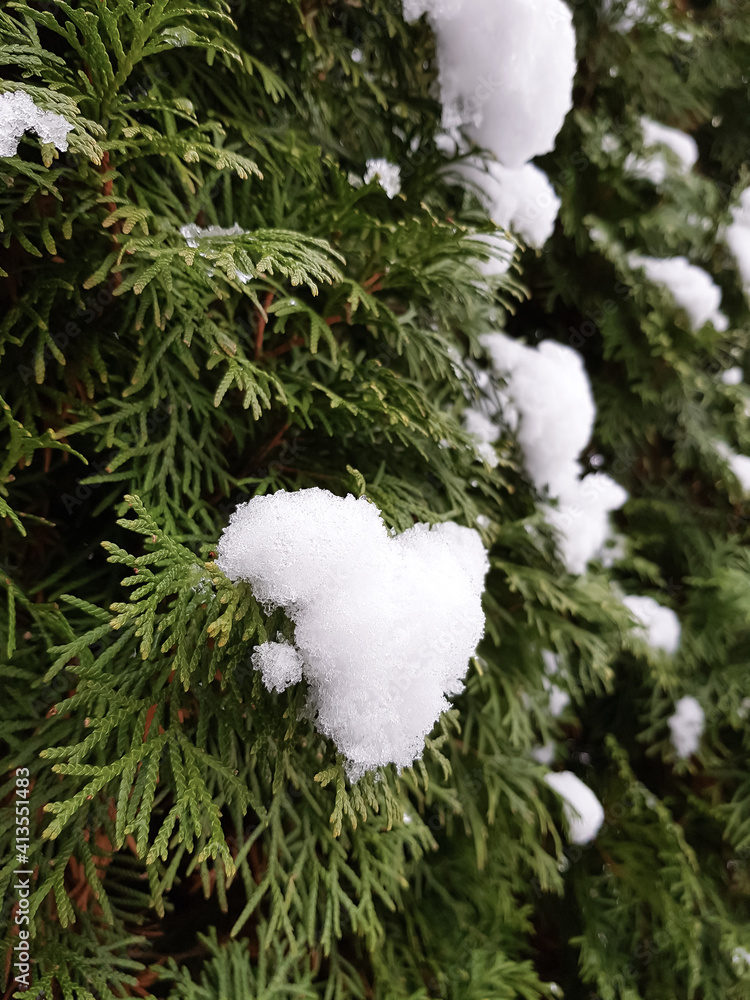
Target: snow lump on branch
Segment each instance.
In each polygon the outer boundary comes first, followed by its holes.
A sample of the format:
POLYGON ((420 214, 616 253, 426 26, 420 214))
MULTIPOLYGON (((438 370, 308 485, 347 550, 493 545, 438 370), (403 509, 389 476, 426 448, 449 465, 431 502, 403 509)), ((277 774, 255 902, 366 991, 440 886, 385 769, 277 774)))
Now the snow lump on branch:
POLYGON ((480 341, 489 354, 496 373, 506 378, 508 405, 503 407, 506 420, 518 426, 516 434, 531 481, 540 492, 547 492, 557 505, 546 503, 543 508, 546 520, 557 530, 561 557, 569 573, 582 574, 592 559, 602 557, 611 532, 609 514, 628 500, 626 491, 605 474, 595 473, 582 477, 579 456, 591 438, 596 410, 589 382, 581 356, 570 348, 552 341, 545 341, 536 349, 525 346, 500 333, 481 335, 480 341))
POLYGON ((681 628, 678 617, 672 609, 663 606, 649 596, 629 595, 623 598, 623 603, 637 622, 636 629, 642 633, 645 640, 652 648, 659 649, 669 654, 674 654, 679 646, 681 635, 681 628))
POLYGON ((533 157, 550 151, 572 103, 572 85, 576 68, 575 41, 571 12, 562 0, 404 0, 404 16, 411 21, 426 13, 436 36, 439 74, 444 126, 449 129, 460 124, 478 145, 490 150, 506 166, 518 168, 533 157))
POLYGON ((368 184, 374 180, 382 187, 388 197, 392 199, 401 192, 401 180, 400 167, 383 158, 369 159, 366 164, 366 172, 364 176, 364 183, 368 184))
POLYGON ((569 826, 570 839, 573 844, 582 845, 588 843, 596 837, 604 819, 603 807, 591 789, 570 771, 548 773, 544 779, 546 784, 563 799, 563 810, 569 826))
POLYGON ((282 643, 265 644, 254 651, 253 662, 269 688, 280 690, 302 677, 308 682, 308 706, 320 731, 330 737, 347 760, 347 772, 353 781, 375 767, 393 763, 402 769, 422 755, 424 739, 448 704, 447 697, 463 690, 462 678, 485 628, 481 600, 488 560, 478 532, 450 522, 436 525, 418 524, 397 536, 388 532, 375 505, 365 498, 343 497, 316 488, 257 497, 238 507, 219 541, 217 564, 232 581, 249 581, 255 596, 267 609, 282 606, 295 624, 295 649, 282 643))
POLYGON ((524 454, 530 478, 539 491, 546 489, 556 498, 580 472, 576 460, 591 438, 596 410, 589 382, 580 354, 568 347, 550 340, 541 343, 537 349, 525 346, 501 333, 481 335, 480 341, 489 354, 496 372, 508 379, 508 393, 519 412, 520 422, 517 437, 524 454))
POLYGON ((632 176, 646 180, 656 185, 662 184, 670 172, 670 162, 664 155, 663 149, 668 149, 676 164, 676 172, 682 174, 688 173, 695 165, 699 156, 697 144, 693 138, 680 130, 669 127, 643 116, 641 124, 645 157, 630 152, 624 163, 624 170, 632 176))
POLYGON ((676 711, 668 720, 672 743, 678 756, 684 759, 690 757, 698 748, 705 724, 705 714, 699 702, 693 696, 687 695, 678 700, 675 706, 676 711))
POLYGON ((205 238, 245 235, 247 231, 243 229, 236 223, 229 227, 222 227, 214 225, 206 227, 201 227, 193 223, 189 223, 182 226, 179 231, 190 248, 196 248, 200 245, 200 241, 205 238))
POLYGON ((731 471, 740 484, 744 493, 750 493, 750 457, 736 453, 729 447, 727 443, 721 440, 714 441, 715 450, 728 465, 731 471))
POLYGON ((65 152, 68 148, 67 136, 74 126, 62 115, 40 109, 28 94, 22 91, 0 93, 0 157, 12 157, 16 155, 19 142, 25 131, 35 131, 43 143, 53 143, 58 150, 65 152))
POLYGON ((540 249, 552 234, 561 203, 546 174, 531 163, 515 169, 509 169, 496 162, 484 163, 479 157, 471 157, 451 168, 464 181, 475 185, 486 210, 496 225, 512 231, 533 248, 540 249))
POLYGON ((741 193, 739 205, 732 209, 732 223, 726 228, 725 239, 738 267, 746 296, 750 299, 750 187, 741 193))
POLYGON ((635 269, 641 268, 650 282, 666 289, 671 295, 677 306, 686 311, 692 331, 698 331, 706 322, 711 322, 717 331, 722 332, 728 329, 728 319, 718 310, 721 303, 721 292, 712 279, 703 269, 689 263, 687 259, 681 256, 661 259, 631 254, 629 258, 629 265, 635 269))

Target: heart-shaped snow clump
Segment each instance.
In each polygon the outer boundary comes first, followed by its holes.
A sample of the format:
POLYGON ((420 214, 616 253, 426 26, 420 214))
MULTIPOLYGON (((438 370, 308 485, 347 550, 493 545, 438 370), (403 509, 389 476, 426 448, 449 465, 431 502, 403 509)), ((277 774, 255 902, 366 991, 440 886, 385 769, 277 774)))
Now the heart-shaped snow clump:
POLYGON ((219 542, 217 564, 231 580, 249 582, 257 599, 267 608, 282 606, 295 624, 295 648, 286 643, 269 643, 257 648, 252 659, 269 689, 281 690, 303 677, 308 682, 308 703, 320 732, 330 737, 347 760, 347 772, 353 781, 369 770, 392 762, 401 769, 422 755, 424 739, 447 704, 447 696, 461 692, 468 662, 485 630, 481 596, 489 563, 478 532, 451 522, 431 526, 420 522, 398 536, 387 531, 377 507, 365 498, 339 497, 318 488, 257 497, 237 508, 219 542))

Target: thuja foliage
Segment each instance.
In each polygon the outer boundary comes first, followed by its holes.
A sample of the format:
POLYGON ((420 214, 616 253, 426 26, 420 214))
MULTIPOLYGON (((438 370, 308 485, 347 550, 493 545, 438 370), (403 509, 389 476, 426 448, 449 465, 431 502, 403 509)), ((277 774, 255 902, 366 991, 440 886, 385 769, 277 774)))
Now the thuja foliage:
POLYGON ((3 968, 9 996, 16 913, 13 793, 17 767, 30 771, 30 922, 34 996, 58 1000, 144 996, 201 1000, 297 998, 703 998, 750 997, 734 949, 750 946, 750 781, 747 726, 750 583, 747 507, 711 444, 719 436, 748 453, 750 432, 742 387, 724 385, 717 373, 745 361, 750 316, 733 264, 717 236, 747 175, 750 14, 737 0, 656 5, 637 32, 616 30, 625 3, 575 3, 580 62, 574 108, 544 166, 563 201, 558 227, 542 255, 521 250, 496 295, 481 280, 473 236, 495 229, 475 198, 445 176, 434 40, 425 21, 406 25, 398 0, 157 0, 7 2, 0 13, 3 90, 20 90, 73 124, 66 153, 27 135, 16 156, 0 162, 2 459, 0 485, 3 795, 3 968), (252 649, 290 624, 259 606, 247 584, 231 585, 214 563, 216 541, 236 503, 258 494, 312 486, 370 497, 397 531, 418 521, 480 523, 492 562, 484 600, 488 628, 461 694, 427 741, 424 758, 399 775, 390 767, 350 785, 334 746, 305 717, 303 685, 269 694, 249 662, 252 649), (470 357, 484 365, 477 337, 503 327, 517 337, 551 336, 582 351, 599 408, 591 457, 630 491, 619 520, 628 551, 615 567, 572 578, 563 571, 510 431, 499 441, 497 469, 479 463, 461 422, 470 357), (692 335, 669 297, 626 269, 626 252, 690 256, 722 285, 729 329, 692 335), (699 169, 655 187, 629 175, 602 138, 610 133, 637 149, 641 114, 694 133, 701 151, 699 169), (531 748, 555 738, 559 763, 581 774, 603 803, 607 819, 594 845, 575 849, 531 748), (668 661, 635 637, 612 584, 655 595, 678 611, 684 632, 678 657, 668 661), (682 693, 699 695, 708 717, 700 753, 682 763, 671 748, 666 720, 682 693), (560 722, 549 715, 541 650, 556 651, 573 704, 560 722), (377 182, 358 184, 373 156, 401 166, 402 193, 390 199, 377 182), (236 230, 186 239, 184 226, 236 230))

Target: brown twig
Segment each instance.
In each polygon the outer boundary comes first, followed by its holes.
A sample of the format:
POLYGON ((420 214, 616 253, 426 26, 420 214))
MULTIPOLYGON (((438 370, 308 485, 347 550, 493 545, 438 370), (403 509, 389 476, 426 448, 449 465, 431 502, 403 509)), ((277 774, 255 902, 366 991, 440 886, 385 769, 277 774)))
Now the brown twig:
POLYGON ((271 290, 267 294, 264 301, 262 310, 259 311, 257 329, 256 327, 255 358, 256 362, 260 358, 262 353, 264 332, 268 319, 267 311, 273 300, 275 292, 271 290))
POLYGON ((304 344, 304 339, 300 336, 294 336, 288 341, 273 350, 266 352, 266 357, 277 357, 289 351, 295 347, 304 344))

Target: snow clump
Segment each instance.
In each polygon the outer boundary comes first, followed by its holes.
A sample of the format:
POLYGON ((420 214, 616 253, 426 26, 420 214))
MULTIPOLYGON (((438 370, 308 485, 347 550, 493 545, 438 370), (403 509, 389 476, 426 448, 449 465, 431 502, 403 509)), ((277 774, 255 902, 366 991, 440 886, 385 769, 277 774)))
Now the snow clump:
POLYGON ((723 371, 720 376, 722 384, 729 386, 735 386, 741 384, 744 377, 744 373, 742 367, 738 366, 734 366, 723 371))
POLYGON ((538 763, 545 766, 551 766, 554 761, 556 748, 554 742, 550 742, 536 747, 531 750, 531 757, 538 763))
POLYGON ((732 222, 727 228, 725 234, 725 240, 734 258, 742 280, 746 296, 750 299, 750 187, 741 193, 739 205, 732 210, 732 222))
POLYGON ((470 407, 463 412, 463 419, 466 432, 476 440, 475 451, 478 459, 483 461, 492 468, 498 467, 498 458, 493 446, 500 436, 500 429, 480 408, 470 407))
POLYGON ((268 610, 281 605, 295 624, 296 658, 279 643, 255 651, 253 661, 267 684, 279 691, 302 676, 308 682, 308 708, 319 731, 330 737, 347 760, 347 773, 353 782, 369 770, 391 763, 402 769, 423 753, 425 737, 448 704, 447 697, 461 692, 469 660, 484 632, 481 598, 489 562, 478 532, 451 522, 431 526, 421 523, 396 536, 387 531, 377 507, 365 498, 341 497, 317 488, 257 497, 237 507, 219 541, 217 563, 231 581, 249 581, 255 596, 268 610))
POLYGON ((20 140, 25 131, 34 131, 43 143, 53 143, 58 150, 63 152, 68 149, 67 136, 74 126, 60 114, 40 109, 28 94, 22 91, 0 93, 0 157, 12 157, 16 155, 20 140))
POLYGON ((705 714, 700 704, 694 697, 687 695, 678 700, 675 706, 676 711, 668 720, 668 725, 671 732, 671 741, 678 756, 684 759, 690 757, 698 748, 705 723, 705 714))
POLYGON ((472 258, 472 263, 483 276, 485 283, 489 284, 499 277, 507 273, 511 265, 516 248, 516 244, 501 231, 490 234, 476 234, 467 238, 470 242, 480 244, 484 259, 472 258))
POLYGON ((572 86, 576 68, 575 37, 570 9, 561 0, 404 0, 404 17, 411 22, 426 13, 435 34, 444 127, 448 130, 462 124, 469 137, 508 167, 519 167, 535 156, 549 152, 572 104, 572 86))
POLYGON ((480 340, 490 356, 495 371, 506 378, 508 406, 503 406, 505 421, 515 427, 517 440, 523 452, 527 471, 534 486, 558 503, 545 503, 543 509, 547 521, 558 533, 560 554, 568 572, 582 574, 591 560, 603 555, 611 533, 609 514, 627 501, 627 492, 604 473, 596 472, 583 477, 579 456, 590 440, 595 418, 595 405, 581 356, 571 348, 552 341, 545 341, 536 349, 525 346, 500 333, 484 334, 480 340))
POLYGON ((603 11, 607 14, 615 14, 611 26, 620 33, 625 34, 630 32, 636 25, 652 23, 655 18, 650 14, 648 0, 628 0, 624 6, 618 6, 614 0, 604 0, 603 11))
POLYGON ((542 657, 546 675, 542 677, 542 686, 549 696, 549 713, 554 718, 559 718, 570 703, 571 699, 569 694, 551 681, 549 676, 559 674, 559 657, 550 650, 542 650, 542 657))
POLYGON ((595 838, 604 820, 604 809, 594 793, 573 773, 568 771, 548 773, 544 779, 545 783, 563 799, 563 810, 568 823, 571 843, 578 845, 587 844, 595 838))
POLYGON ((303 679, 302 660, 298 650, 291 644, 283 642, 267 642, 256 647, 251 657, 253 668, 261 672, 263 682, 268 690, 282 692, 288 687, 303 679))
POLYGON ((561 203, 546 174, 533 164, 526 164, 513 170, 495 162, 485 162, 477 157, 470 157, 450 168, 465 181, 477 188, 479 197, 488 213, 496 225, 513 232, 530 246, 537 249, 541 248, 552 234, 561 203))
POLYGON ((628 498, 627 491, 607 475, 599 472, 587 474, 582 480, 573 480, 560 492, 558 506, 547 505, 544 510, 547 521, 557 530, 560 537, 559 546, 561 557, 571 573, 582 574, 590 560, 595 557, 603 559, 610 555, 607 544, 611 537, 610 513, 621 508, 628 498))
POLYGON ((707 273, 699 267, 690 264, 686 258, 681 256, 672 258, 660 259, 631 254, 628 260, 630 267, 643 269, 649 282, 667 289, 672 296, 677 306, 686 311, 692 331, 698 331, 706 322, 711 322, 717 331, 722 332, 728 328, 728 319, 718 310, 721 303, 721 292, 707 273))
POLYGON ((400 167, 383 158, 369 159, 366 163, 366 172, 364 176, 364 183, 368 184, 375 179, 390 199, 400 193, 401 185, 400 167))
POLYGON ((744 455, 735 453, 724 441, 718 440, 714 442, 715 449, 722 459, 728 464, 731 471, 737 479, 745 493, 750 493, 750 458, 744 455))
POLYGON ((673 610, 661 605, 650 596, 628 595, 623 598, 623 603, 628 609, 636 620, 638 632, 645 633, 645 640, 651 648, 659 649, 671 655, 675 653, 679 646, 681 635, 681 628, 678 617, 673 610))
POLYGON ((664 148, 669 150, 676 163, 676 171, 681 174, 688 173, 696 164, 699 154, 697 144, 691 136, 677 129, 669 127, 645 117, 641 121, 645 158, 630 152, 624 163, 624 171, 632 176, 646 180, 657 186, 663 183, 670 172, 672 161, 664 156, 664 148))
POLYGON ((506 376, 508 381, 508 393, 519 414, 520 419, 517 438, 524 454, 530 478, 538 490, 548 490, 556 498, 578 474, 577 458, 591 438, 596 410, 589 381, 580 355, 570 348, 552 341, 542 342, 538 348, 527 347, 500 332, 480 336, 480 342, 487 351, 498 374, 506 376))

